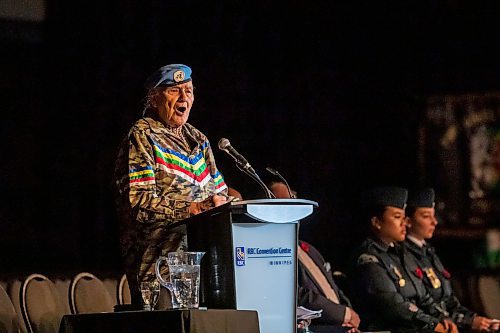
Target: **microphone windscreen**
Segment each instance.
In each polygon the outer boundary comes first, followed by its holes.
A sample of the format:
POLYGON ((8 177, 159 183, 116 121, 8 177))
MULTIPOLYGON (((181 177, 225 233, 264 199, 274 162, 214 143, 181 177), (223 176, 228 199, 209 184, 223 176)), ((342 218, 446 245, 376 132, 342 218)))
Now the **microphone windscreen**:
POLYGON ((218 143, 218 145, 219 149, 224 150, 228 147, 230 146, 230 142, 229 140, 225 138, 221 138, 218 143))

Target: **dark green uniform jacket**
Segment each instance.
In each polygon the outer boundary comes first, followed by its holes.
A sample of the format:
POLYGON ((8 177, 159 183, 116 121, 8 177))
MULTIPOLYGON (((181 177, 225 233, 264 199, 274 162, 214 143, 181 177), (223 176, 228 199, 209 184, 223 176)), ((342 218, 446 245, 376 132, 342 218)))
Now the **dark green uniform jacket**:
POLYGON ((445 310, 449 313, 449 317, 456 323, 459 328, 466 328, 470 330, 475 313, 462 306, 459 301, 455 296, 452 289, 450 281, 450 274, 444 267, 432 246, 425 244, 421 247, 408 238, 405 240, 405 245, 409 253, 413 256, 419 267, 423 273, 423 281, 427 290, 434 300, 445 310))
POLYGON ((362 330, 385 330, 409 332, 432 332, 442 316, 440 310, 426 290, 416 270, 417 265, 413 258, 407 254, 402 246, 398 244, 390 246, 368 237, 363 243, 357 256, 355 280, 356 279, 353 302, 362 320, 362 330))

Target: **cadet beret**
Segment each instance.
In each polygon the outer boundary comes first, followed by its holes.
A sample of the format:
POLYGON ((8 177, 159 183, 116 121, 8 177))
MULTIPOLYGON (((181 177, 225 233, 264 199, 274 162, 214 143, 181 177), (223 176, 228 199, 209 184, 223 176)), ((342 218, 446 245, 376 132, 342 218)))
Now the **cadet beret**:
POLYGON ((427 207, 431 208, 434 207, 435 203, 434 204, 435 198, 435 193, 433 189, 431 188, 424 188, 426 189, 422 189, 409 192, 408 200, 407 202, 408 206, 413 207, 427 207))
POLYGON ((171 86, 191 81, 191 75, 192 71, 190 67, 182 64, 170 64, 165 66, 161 67, 151 74, 146 80, 144 85, 146 89, 150 89, 155 88, 161 86, 171 86))
POLYGON ((408 192, 406 189, 399 187, 378 187, 370 190, 365 193, 363 200, 363 204, 366 206, 371 206, 375 205, 395 207, 405 209, 408 192))

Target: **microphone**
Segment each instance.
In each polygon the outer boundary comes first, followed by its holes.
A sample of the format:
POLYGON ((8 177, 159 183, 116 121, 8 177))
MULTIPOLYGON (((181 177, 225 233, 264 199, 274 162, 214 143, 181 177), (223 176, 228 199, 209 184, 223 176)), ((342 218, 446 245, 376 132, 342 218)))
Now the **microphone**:
POLYGON ((265 192, 268 199, 275 198, 274 195, 260 178, 256 172, 251 166, 245 158, 234 149, 231 145, 229 140, 225 138, 221 138, 218 143, 219 149, 225 152, 229 155, 234 159, 236 163, 238 168, 249 176, 259 184, 265 192))
POLYGON ((243 169, 248 171, 252 173, 252 174, 256 174, 255 170, 253 169, 246 159, 233 148, 229 140, 225 138, 221 138, 218 143, 218 146, 220 150, 224 151, 233 158, 238 165, 239 166, 243 169))
POLYGON ((266 167, 266 170, 272 174, 280 178, 283 182, 287 188, 290 198, 294 199, 296 198, 294 194, 293 194, 289 185, 285 178, 277 171, 270 167, 266 167))

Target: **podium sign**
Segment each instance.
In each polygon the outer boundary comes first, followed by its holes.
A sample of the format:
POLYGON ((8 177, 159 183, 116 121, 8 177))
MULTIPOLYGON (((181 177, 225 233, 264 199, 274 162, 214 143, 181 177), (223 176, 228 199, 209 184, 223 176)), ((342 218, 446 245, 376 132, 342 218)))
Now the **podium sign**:
POLYGON ((189 251, 206 251, 201 264, 201 283, 200 304, 209 308, 247 310, 258 310, 261 333, 296 333, 298 227, 300 220, 311 214, 318 203, 301 199, 263 199, 261 200, 237 201, 210 210, 181 222, 186 225, 188 246, 189 251))
POLYGON ((236 308, 240 310, 257 310, 259 314, 260 328, 261 332, 293 332, 296 328, 295 320, 296 302, 296 259, 296 224, 250 223, 234 223, 233 228, 233 243, 235 247, 235 274, 236 308))

